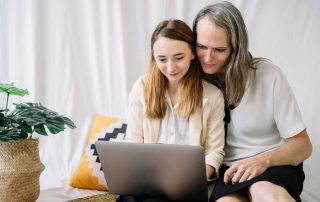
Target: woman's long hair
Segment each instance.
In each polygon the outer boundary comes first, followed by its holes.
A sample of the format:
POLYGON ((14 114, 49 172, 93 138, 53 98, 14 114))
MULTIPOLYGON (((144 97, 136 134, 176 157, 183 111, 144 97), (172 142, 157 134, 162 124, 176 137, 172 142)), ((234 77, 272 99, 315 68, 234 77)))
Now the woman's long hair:
MULTIPOLYGON (((150 66, 149 71, 144 82, 144 100, 146 104, 146 114, 147 118, 160 119, 164 118, 167 109, 167 105, 165 97, 165 92, 168 87, 168 81, 165 75, 164 76, 157 66, 155 60, 153 53, 153 46, 159 37, 164 37, 175 40, 183 41, 188 43, 193 53, 195 53, 195 42, 192 31, 187 24, 180 20, 166 20, 161 22, 160 22, 154 31, 151 38, 151 49, 150 66)), ((176 112, 183 117, 189 117, 192 113, 198 109, 202 109, 203 95, 203 89, 199 62, 196 56, 191 62, 190 67, 186 75, 182 78, 179 99, 179 105, 176 112)))
POLYGON ((252 58, 249 52, 248 47, 248 36, 246 26, 240 12, 234 5, 229 2, 225 1, 221 1, 214 4, 209 5, 200 10, 195 19, 193 23, 193 32, 196 40, 197 37, 197 25, 200 20, 205 17, 208 16, 212 23, 222 28, 227 32, 228 36, 228 40, 232 50, 228 60, 228 64, 226 70, 226 76, 225 80, 226 88, 226 98, 229 106, 236 106, 241 100, 244 94, 247 85, 250 80, 252 74, 251 73, 255 68, 255 64, 264 58, 252 58))

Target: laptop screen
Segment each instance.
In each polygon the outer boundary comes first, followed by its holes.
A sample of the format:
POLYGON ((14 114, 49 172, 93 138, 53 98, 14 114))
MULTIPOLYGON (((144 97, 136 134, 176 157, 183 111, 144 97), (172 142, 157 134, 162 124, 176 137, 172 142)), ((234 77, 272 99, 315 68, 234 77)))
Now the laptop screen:
POLYGON ((98 154, 110 193, 125 195, 153 197, 158 196, 167 198, 171 200, 190 201, 208 201, 204 154, 203 148, 199 146, 164 144, 129 143, 125 142, 114 142, 98 141, 96 144, 98 154))

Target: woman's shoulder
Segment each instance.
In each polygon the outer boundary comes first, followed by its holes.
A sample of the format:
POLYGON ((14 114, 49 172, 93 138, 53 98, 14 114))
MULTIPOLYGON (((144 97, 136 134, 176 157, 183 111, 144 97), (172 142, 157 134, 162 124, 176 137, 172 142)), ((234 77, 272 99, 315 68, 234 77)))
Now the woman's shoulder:
POLYGON ((212 91, 217 92, 215 91, 220 91, 220 89, 206 80, 204 79, 202 79, 202 82, 204 91, 210 91, 208 92, 212 91))
POLYGON ((138 86, 142 87, 144 84, 146 79, 146 75, 142 75, 140 76, 139 76, 137 80, 134 82, 133 87, 138 87, 138 86))
POLYGON ((130 95, 131 94, 139 94, 139 95, 143 93, 143 88, 146 77, 146 75, 141 75, 143 76, 139 76, 137 80, 134 83, 132 87, 130 95))
POLYGON ((214 85, 207 81, 203 79, 202 78, 203 90, 203 94, 204 98, 206 97, 208 98, 213 96, 215 97, 219 96, 217 97, 223 97, 223 95, 220 89, 214 85))
POLYGON ((146 78, 146 75, 140 75, 136 81, 135 80, 135 84, 143 84, 146 78))

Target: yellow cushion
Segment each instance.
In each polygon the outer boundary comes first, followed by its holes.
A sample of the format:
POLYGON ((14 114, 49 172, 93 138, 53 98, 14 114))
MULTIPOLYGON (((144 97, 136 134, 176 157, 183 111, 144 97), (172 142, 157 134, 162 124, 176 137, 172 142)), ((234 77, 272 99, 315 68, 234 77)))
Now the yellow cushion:
POLYGON ((95 149, 95 142, 99 140, 100 141, 111 141, 115 140, 118 141, 123 139, 124 137, 127 124, 122 120, 118 118, 114 117, 108 117, 96 114, 94 118, 91 129, 89 135, 88 145, 82 158, 80 163, 77 167, 70 180, 70 184, 72 187, 89 189, 102 190, 108 190, 104 176, 102 171, 100 162, 97 158, 97 152, 95 149))

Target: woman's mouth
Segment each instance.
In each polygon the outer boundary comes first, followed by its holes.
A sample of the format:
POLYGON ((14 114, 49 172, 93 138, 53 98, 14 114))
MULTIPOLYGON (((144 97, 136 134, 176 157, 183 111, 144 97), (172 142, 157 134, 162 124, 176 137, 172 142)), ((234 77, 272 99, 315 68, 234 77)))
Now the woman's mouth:
POLYGON ((171 76, 175 76, 179 74, 177 73, 170 73, 167 75, 171 76))

